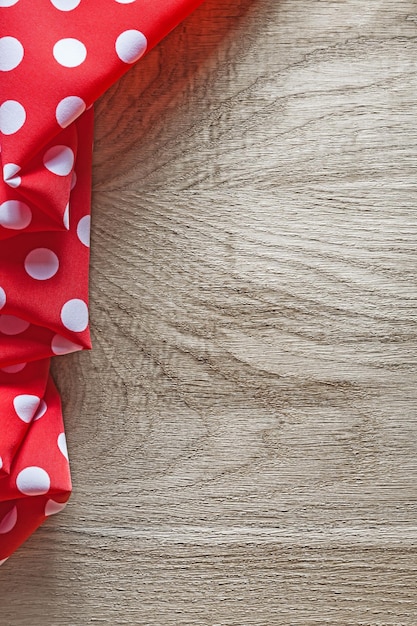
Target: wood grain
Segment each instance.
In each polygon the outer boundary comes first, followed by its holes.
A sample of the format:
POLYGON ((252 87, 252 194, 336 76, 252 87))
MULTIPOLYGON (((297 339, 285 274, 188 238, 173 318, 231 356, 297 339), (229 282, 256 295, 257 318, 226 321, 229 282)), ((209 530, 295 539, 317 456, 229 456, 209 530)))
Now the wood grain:
POLYGON ((0 622, 6 626, 166 625, 208 626, 417 625, 416 296, 416 74, 417 4, 411 0, 244 0, 207 2, 101 99, 97 106, 93 209, 91 300, 94 352, 57 359, 54 372, 63 395, 75 491, 68 510, 48 522, 0 572, 1 591, 0 622))

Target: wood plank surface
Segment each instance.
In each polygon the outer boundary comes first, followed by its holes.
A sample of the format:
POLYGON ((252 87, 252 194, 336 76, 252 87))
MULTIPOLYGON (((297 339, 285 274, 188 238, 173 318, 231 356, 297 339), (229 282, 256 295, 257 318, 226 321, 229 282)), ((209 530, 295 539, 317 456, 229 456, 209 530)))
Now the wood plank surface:
POLYGON ((170 626, 417 626, 416 277, 417 3, 413 0, 209 0, 97 103, 92 236, 91 305, 94 351, 56 359, 53 372, 62 391, 75 492, 65 512, 49 520, 0 571, 1 626, 83 626, 88 624, 170 626))

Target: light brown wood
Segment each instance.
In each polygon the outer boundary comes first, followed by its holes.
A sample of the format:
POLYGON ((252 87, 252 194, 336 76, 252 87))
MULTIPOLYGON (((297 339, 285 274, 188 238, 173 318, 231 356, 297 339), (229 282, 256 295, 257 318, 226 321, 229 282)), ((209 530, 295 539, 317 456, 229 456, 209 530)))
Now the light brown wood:
POLYGON ((209 0, 98 102, 94 176, 91 299, 94 352, 58 358, 53 369, 63 395, 75 493, 67 510, 49 521, 0 571, 0 623, 5 626, 169 625, 206 626, 413 626, 417 625, 416 294, 417 4, 411 0, 246 0, 228 1, 209 0))

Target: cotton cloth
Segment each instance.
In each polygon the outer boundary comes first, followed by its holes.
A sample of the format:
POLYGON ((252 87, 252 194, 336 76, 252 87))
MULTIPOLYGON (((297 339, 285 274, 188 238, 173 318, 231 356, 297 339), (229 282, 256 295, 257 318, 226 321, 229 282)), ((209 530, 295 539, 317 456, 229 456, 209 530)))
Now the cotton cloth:
POLYGON ((64 508, 72 489, 60 398, 49 372, 51 357, 91 348, 88 312, 88 281, 93 113, 92 105, 99 96, 196 7, 203 0, 0 0, 0 116, 2 180, 0 184, 0 565, 48 517, 64 508))

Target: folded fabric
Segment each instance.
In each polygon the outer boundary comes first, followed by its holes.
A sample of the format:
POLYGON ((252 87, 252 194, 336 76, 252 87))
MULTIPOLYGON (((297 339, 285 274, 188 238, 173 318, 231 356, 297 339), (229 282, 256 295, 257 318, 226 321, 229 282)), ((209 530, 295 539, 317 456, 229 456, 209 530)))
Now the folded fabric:
POLYGON ((0 60, 1 94, 0 115, 2 180, 0 188, 0 565, 48 517, 64 508, 71 492, 71 478, 59 395, 49 374, 50 357, 91 348, 88 314, 88 280, 93 113, 92 104, 115 81, 195 8, 201 0, 0 0, 0 60))

